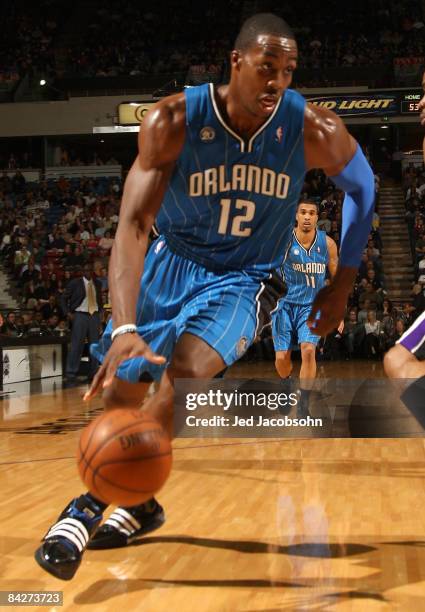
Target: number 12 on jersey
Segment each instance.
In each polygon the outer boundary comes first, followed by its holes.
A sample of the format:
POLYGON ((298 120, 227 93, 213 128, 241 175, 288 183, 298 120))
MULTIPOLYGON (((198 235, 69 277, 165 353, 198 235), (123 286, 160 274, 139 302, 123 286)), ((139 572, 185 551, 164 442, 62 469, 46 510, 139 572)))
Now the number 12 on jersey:
POLYGON ((247 227, 242 228, 242 223, 247 223, 253 220, 255 213, 255 203, 249 200, 245 200, 239 199, 233 200, 226 198, 220 199, 221 211, 218 229, 218 233, 224 235, 229 233, 233 236, 246 237, 250 236, 252 229, 247 227), (241 215, 236 215, 231 222, 230 233, 229 230, 229 219, 232 206, 237 209, 243 211, 241 215))

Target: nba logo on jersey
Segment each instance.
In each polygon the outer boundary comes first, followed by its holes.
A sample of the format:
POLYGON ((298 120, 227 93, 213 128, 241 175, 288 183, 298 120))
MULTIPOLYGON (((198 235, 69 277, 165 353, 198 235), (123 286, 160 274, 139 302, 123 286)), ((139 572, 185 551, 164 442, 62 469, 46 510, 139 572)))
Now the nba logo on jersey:
POLYGON ((276 138, 277 142, 281 143, 283 135, 283 130, 282 126, 279 126, 276 131, 276 138))
POLYGON ((298 256, 300 252, 297 248, 294 248, 293 252, 295 256, 298 256))

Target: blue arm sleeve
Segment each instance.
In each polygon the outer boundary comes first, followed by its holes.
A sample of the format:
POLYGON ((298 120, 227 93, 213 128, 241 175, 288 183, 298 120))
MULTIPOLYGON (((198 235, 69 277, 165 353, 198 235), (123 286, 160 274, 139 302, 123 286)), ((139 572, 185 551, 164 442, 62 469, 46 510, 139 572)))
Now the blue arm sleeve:
POLYGON ((359 145, 358 144, 355 154, 339 175, 330 177, 336 186, 345 192, 342 213, 342 224, 340 250, 340 266, 359 267, 362 253, 367 243, 368 236, 370 232, 373 217, 375 196, 375 185, 373 172, 359 145))

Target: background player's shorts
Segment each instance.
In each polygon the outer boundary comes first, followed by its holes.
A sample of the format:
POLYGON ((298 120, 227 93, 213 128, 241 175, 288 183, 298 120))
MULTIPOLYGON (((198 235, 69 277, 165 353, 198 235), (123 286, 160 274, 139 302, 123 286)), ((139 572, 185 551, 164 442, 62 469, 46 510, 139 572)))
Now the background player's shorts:
POLYGON ((272 314, 272 332, 275 351, 285 351, 294 348, 299 344, 306 342, 317 345, 320 339, 320 337, 312 332, 307 324, 307 320, 310 314, 312 306, 311 304, 301 305, 291 303, 281 300, 278 305, 277 309, 272 314))
MULTIPOLYGON (((167 364, 161 365, 152 364, 141 357, 126 360, 118 368, 117 377, 135 383, 149 375, 155 380, 159 380, 170 359, 177 340, 184 332, 198 336, 218 352, 226 365, 230 365, 242 356, 255 338, 258 323, 259 297, 264 289, 264 284, 261 279, 242 271, 215 272, 172 252, 162 237, 155 241, 147 254, 137 307, 137 331, 156 353, 166 357, 167 364)), ((111 344, 112 322, 110 320, 100 342, 91 346, 92 355, 102 362, 105 355, 111 344)))
POLYGON ((425 312, 423 312, 397 342, 397 343, 402 345, 419 359, 425 359, 425 312))

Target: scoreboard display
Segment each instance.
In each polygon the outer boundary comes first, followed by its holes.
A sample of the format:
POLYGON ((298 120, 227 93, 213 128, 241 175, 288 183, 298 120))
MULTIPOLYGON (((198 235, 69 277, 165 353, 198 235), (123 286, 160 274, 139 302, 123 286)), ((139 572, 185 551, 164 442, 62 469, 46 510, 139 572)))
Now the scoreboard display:
POLYGON ((400 93, 400 114, 406 115, 407 114, 419 114, 418 105, 424 94, 420 89, 416 91, 407 93, 400 93))

